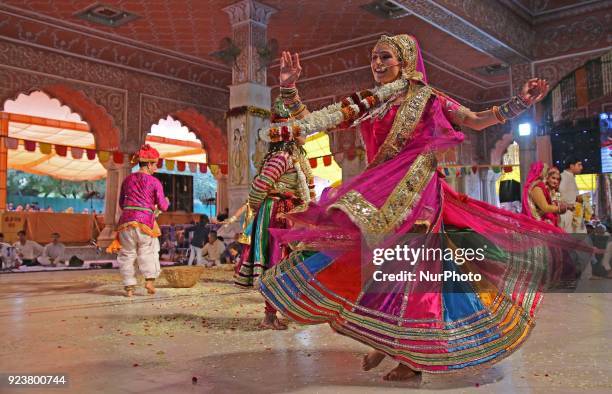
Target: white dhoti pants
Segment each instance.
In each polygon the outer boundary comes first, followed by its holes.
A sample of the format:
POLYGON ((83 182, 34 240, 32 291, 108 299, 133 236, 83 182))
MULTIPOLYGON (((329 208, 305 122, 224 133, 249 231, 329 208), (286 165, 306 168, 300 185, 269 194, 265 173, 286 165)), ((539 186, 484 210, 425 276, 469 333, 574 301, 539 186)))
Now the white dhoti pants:
POLYGON ((137 228, 133 227, 129 227, 119 233, 119 239, 121 246, 117 259, 119 264, 119 268, 125 286, 131 286, 137 284, 135 268, 136 263, 140 272, 147 279, 154 279, 158 277, 160 273, 159 251, 160 247, 158 239, 150 236, 142 232, 137 228))
POLYGON ((190 245, 190 255, 188 260, 188 264, 190 267, 195 259, 197 265, 203 265, 202 248, 197 247, 192 245, 190 245))

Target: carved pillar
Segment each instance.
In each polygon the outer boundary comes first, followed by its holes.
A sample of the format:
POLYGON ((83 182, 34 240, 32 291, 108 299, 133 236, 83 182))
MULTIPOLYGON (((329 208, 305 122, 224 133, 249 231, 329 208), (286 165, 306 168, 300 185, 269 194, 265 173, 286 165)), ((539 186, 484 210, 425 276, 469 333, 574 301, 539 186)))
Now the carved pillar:
POLYGON ((8 115, 7 113, 1 112, 0 115, 0 212, 6 211, 7 199, 7 180, 8 158, 8 151, 6 141, 9 132, 8 115))
MULTIPOLYGON (((227 204, 228 198, 228 175, 225 175, 220 172, 216 173, 218 174, 213 174, 217 182, 216 212, 216 216, 220 214, 227 208, 228 208, 227 204)), ((234 212, 230 209, 230 216, 234 212)))
POLYGON ((521 179, 521 184, 524 185, 531 166, 533 162, 537 161, 537 147, 536 142, 535 131, 532 131, 532 134, 528 136, 521 136, 518 138, 519 148, 520 171, 521 179))
POLYGON ((222 9, 228 14, 232 28, 232 42, 240 51, 233 68, 230 90, 230 109, 243 108, 227 120, 227 131, 229 152, 228 160, 227 194, 219 193, 218 202, 222 208, 228 207, 231 214, 243 204, 247 199, 250 183, 255 174, 255 166, 253 162, 258 145, 258 130, 267 125, 268 120, 247 109, 252 108, 270 109, 271 105, 270 89, 266 84, 266 64, 261 61, 260 54, 267 44, 267 27, 270 16, 277 11, 270 7, 252 0, 244 0, 222 9), (229 202, 224 204, 222 198, 229 198, 229 202))
POLYGON ((105 198, 105 205, 104 218, 105 226, 98 238, 98 243, 102 248, 107 246, 115 239, 115 229, 121 214, 118 201, 122 183, 125 178, 132 172, 132 166, 129 160, 125 160, 123 164, 115 164, 111 157, 107 162, 102 163, 107 170, 105 198))

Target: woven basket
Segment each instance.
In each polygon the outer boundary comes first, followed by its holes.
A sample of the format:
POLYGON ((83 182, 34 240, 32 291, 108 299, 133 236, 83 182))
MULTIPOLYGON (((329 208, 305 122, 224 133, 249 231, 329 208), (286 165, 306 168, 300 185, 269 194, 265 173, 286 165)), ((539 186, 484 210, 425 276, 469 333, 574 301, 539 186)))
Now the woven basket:
POLYGON ((177 267, 167 267, 162 270, 165 278, 171 287, 178 288, 186 288, 193 287, 197 283, 201 276, 204 271, 204 267, 200 266, 179 266, 177 267))

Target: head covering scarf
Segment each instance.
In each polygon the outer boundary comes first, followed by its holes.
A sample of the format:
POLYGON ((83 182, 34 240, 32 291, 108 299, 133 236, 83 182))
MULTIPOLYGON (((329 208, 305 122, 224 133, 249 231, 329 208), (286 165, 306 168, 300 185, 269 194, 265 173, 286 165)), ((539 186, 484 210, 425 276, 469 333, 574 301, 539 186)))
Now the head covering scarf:
POLYGON ((406 34, 400 34, 402 35, 391 36, 383 35, 376 44, 388 44, 394 51, 399 60, 404 63, 402 70, 402 78, 412 80, 420 81, 426 84, 427 80, 423 61, 418 43, 414 37, 406 34))
POLYGON ((544 181, 548 171, 548 166, 541 161, 537 161, 532 164, 529 172, 527 176, 525 184, 523 188, 522 201, 522 212, 528 216, 533 217, 529 203, 529 194, 533 187, 534 187, 539 183, 544 181))

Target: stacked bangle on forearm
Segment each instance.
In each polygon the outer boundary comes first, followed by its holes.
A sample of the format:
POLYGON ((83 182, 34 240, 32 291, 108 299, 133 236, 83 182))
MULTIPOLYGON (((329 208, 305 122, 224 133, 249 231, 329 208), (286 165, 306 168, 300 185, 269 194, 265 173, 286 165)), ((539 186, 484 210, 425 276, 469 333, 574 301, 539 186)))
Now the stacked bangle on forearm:
POLYGON ((306 109, 305 105, 301 101, 296 86, 289 86, 287 87, 280 87, 280 93, 281 97, 285 106, 290 112, 292 117, 298 116, 301 113, 306 109))
POLYGON ((506 123, 506 119, 502 116, 500 112, 500 108, 497 106, 493 106, 492 109, 492 111, 498 121, 502 124, 506 123))
POLYGON ((303 104, 301 104, 299 108, 296 111, 292 112, 291 113, 291 117, 296 117, 300 115, 305 109, 306 111, 306 106, 303 104))
POLYGON ((501 117, 505 120, 514 118, 523 113, 526 109, 530 107, 530 103, 526 102, 522 97, 518 96, 514 96, 508 101, 500 106, 497 112, 494 110, 496 117, 501 117))
POLYGON ((293 86, 281 86, 280 89, 280 94, 283 99, 291 99, 297 96, 298 94, 297 88, 296 88, 294 84, 293 86))

